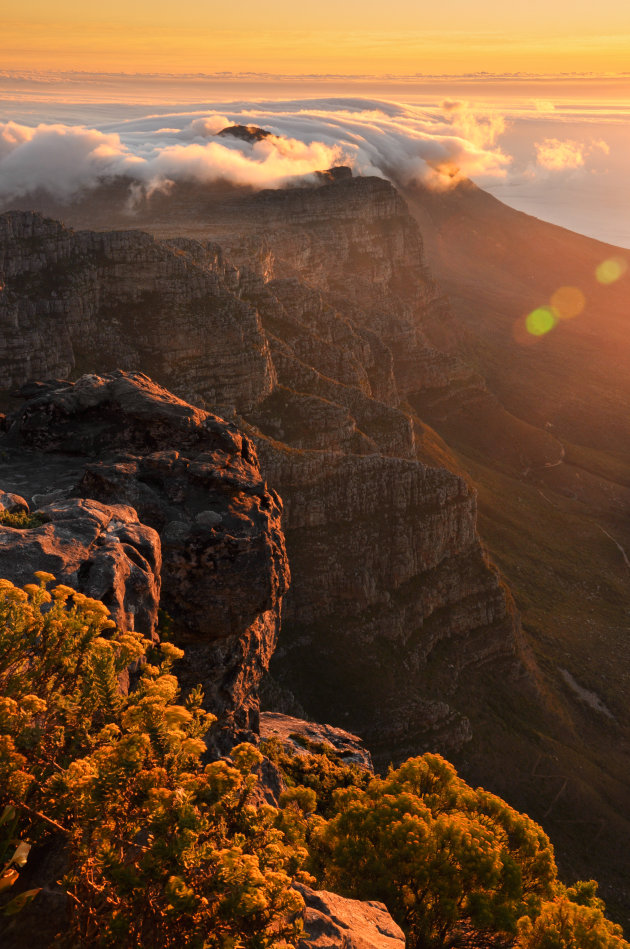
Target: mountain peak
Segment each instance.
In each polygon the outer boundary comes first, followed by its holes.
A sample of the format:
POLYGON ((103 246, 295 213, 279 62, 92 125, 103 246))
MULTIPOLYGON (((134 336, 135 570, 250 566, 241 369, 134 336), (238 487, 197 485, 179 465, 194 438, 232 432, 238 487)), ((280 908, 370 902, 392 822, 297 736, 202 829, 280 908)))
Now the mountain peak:
POLYGON ((226 127, 217 133, 218 136, 230 136, 252 143, 264 140, 266 138, 272 136, 271 132, 256 126, 235 124, 231 126, 226 127))

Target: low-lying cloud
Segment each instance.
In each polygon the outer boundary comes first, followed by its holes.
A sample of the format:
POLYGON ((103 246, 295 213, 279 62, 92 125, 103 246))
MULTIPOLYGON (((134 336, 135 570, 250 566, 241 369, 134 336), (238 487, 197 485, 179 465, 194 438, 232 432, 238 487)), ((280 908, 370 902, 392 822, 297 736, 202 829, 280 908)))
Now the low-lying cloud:
POLYGON ((11 122, 0 126, 0 194, 6 197, 18 197, 41 187, 61 199, 68 199, 77 191, 96 185, 100 180, 120 176, 127 176, 145 184, 148 191, 169 180, 195 180, 205 183, 224 178, 232 183, 260 187, 280 187, 297 176, 306 176, 321 168, 327 168, 339 162, 342 149, 316 142, 263 140, 254 144, 242 143, 240 147, 222 145, 223 140, 198 142, 195 135, 188 144, 138 143, 136 147, 124 142, 118 133, 106 133, 93 129, 60 125, 41 125, 31 128, 11 122))
MULTIPOLYGON (((484 187, 506 179, 512 160, 499 143, 510 124, 498 110, 475 108, 465 101, 447 100, 434 109, 363 98, 325 98, 285 101, 218 103, 201 108, 149 114, 100 125, 47 123, 31 126, 14 121, 0 123, 0 201, 12 200, 41 188, 63 200, 106 179, 122 176, 135 180, 130 198, 168 188, 173 181, 226 182, 258 188, 280 188, 296 180, 315 181, 315 173, 342 164, 351 166, 356 174, 381 176, 404 186, 416 180, 442 190, 468 176, 484 187), (271 133, 258 142, 216 134, 231 124, 260 126, 271 133)), ((575 142, 547 139, 536 144, 538 166, 548 170, 582 167, 590 150, 606 147, 604 142, 583 146, 575 142)))
POLYGON ((208 110, 152 115, 94 128, 84 125, 42 124, 33 127, 13 122, 0 123, 0 196, 10 200, 42 187, 63 200, 101 180, 118 176, 130 176, 149 190, 170 181, 193 180, 206 183, 218 180, 261 188, 280 188, 298 178, 309 180, 315 173, 343 163, 352 167, 357 174, 379 175, 404 185, 416 179, 437 187, 448 187, 465 175, 491 179, 503 176, 509 160, 496 143, 501 121, 477 115, 464 103, 449 103, 440 116, 395 103, 355 99, 324 99, 260 104, 230 104, 208 110), (233 137, 217 137, 217 133, 230 124, 257 125, 272 133, 261 141, 250 142, 233 137))
POLYGON ((540 142, 535 143, 537 162, 539 166, 553 171, 582 168, 586 163, 587 156, 596 150, 601 150, 605 154, 609 154, 609 148, 606 142, 600 141, 585 143, 572 140, 560 140, 556 138, 548 138, 540 142))
POLYGON ((505 116, 499 111, 492 109, 475 107, 466 101, 452 100, 445 100, 441 105, 446 118, 457 133, 467 140, 482 148, 494 147, 498 139, 506 130, 508 124, 505 116))

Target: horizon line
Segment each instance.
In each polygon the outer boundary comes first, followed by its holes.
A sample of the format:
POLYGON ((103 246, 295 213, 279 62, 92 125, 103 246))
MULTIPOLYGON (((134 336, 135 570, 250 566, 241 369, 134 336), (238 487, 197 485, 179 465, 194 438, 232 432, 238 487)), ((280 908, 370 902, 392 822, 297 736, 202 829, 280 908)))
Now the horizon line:
POLYGON ((456 73, 281 73, 246 71, 220 71, 212 73, 196 72, 191 73, 150 71, 144 72, 91 70, 29 69, 0 69, 0 80, 23 79, 36 79, 40 77, 79 78, 99 77, 116 78, 172 79, 245 80, 342 80, 414 81, 425 80, 477 80, 481 81, 524 80, 547 80, 569 81, 578 79, 589 80, 607 80, 630 79, 630 71, 612 72, 575 71, 555 72, 497 72, 479 71, 456 73))

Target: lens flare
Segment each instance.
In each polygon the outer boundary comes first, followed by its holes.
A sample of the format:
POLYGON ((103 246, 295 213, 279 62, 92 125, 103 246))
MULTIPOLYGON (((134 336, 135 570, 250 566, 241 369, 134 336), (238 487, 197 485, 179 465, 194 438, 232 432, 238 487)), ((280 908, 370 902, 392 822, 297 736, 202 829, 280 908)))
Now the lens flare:
POLYGON ((556 316, 552 308, 548 306, 543 306, 536 309, 529 313, 526 319, 526 328, 529 333, 534 336, 543 336, 552 330, 556 325, 558 321, 556 316))
POLYGON ((621 258, 611 258, 602 262, 596 269, 596 278, 601 284, 608 285, 613 283, 620 279, 624 274, 628 267, 627 261, 621 258))
POLYGON ((583 311, 586 304, 586 300, 582 291, 578 287, 565 286, 558 289, 552 296, 550 302, 554 315, 561 320, 571 319, 577 316, 583 311))

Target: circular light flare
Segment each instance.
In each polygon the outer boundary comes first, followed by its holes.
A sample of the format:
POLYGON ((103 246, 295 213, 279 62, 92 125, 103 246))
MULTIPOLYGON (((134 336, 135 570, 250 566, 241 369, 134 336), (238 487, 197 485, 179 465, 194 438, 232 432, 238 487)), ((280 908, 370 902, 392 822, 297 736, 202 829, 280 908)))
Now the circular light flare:
POLYGON ((558 320, 554 310, 549 306, 543 306, 537 308, 528 314, 525 320, 527 332, 533 336, 538 337, 545 335, 551 331, 557 324, 558 320))
POLYGON ((584 294, 579 288, 570 286, 562 286, 552 296, 550 302, 551 308, 557 319, 564 320, 571 319, 579 315, 584 310, 586 303, 586 299, 584 294))
POLYGON ((628 264, 626 260, 622 258, 609 258, 597 266, 595 273, 598 282, 605 285, 609 285, 620 279, 625 273, 628 268, 628 264))

